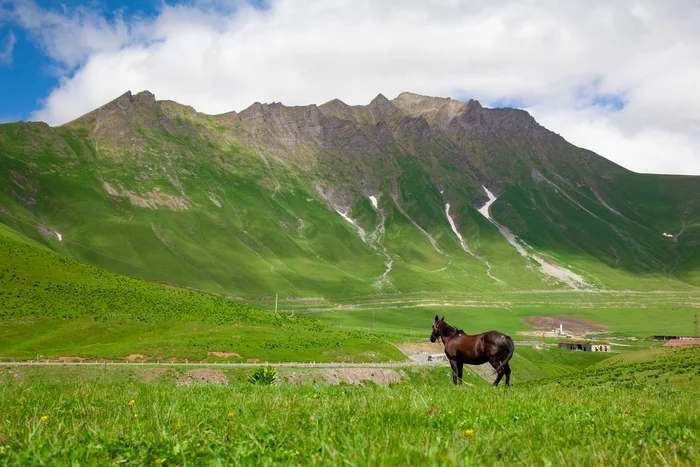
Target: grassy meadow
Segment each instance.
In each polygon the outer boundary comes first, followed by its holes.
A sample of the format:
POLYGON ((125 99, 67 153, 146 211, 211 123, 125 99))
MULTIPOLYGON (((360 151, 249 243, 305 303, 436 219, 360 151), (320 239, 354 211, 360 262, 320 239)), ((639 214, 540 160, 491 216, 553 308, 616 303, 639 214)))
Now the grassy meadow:
MULTIPOLYGON (((280 297, 278 314, 268 312, 274 309, 274 299, 237 301, 206 293, 122 276, 60 256, 0 223, 0 319, 0 360, 56 359, 60 357, 118 360, 133 356, 150 361, 180 361, 241 362, 250 361, 386 361, 406 358, 390 343, 426 341, 434 315, 445 315, 447 321, 471 333, 497 329, 515 336, 518 331, 534 331, 529 319, 544 316, 572 316, 589 320, 603 337, 633 336, 641 339, 652 334, 691 334, 694 315, 700 302, 700 294, 693 292, 513 292, 492 293, 430 292, 407 294, 378 294, 341 300, 321 298, 293 299, 280 297)), ((628 343, 647 347, 646 340, 628 343)), ((519 336, 525 340, 537 337, 519 336)))
MULTIPOLYGON (((554 316, 581 318, 590 322, 590 335, 598 334, 604 337, 627 336, 642 339, 655 334, 670 335, 692 335, 694 318, 700 304, 700 293, 693 291, 664 291, 646 292, 624 291, 554 291, 483 293, 464 293, 450 291, 407 294, 383 294, 339 300, 325 300, 281 299, 279 309, 284 313, 314 317, 325 323, 363 330, 399 334, 407 338, 420 339, 429 334, 431 323, 435 315, 445 316, 448 322, 473 334, 495 329, 514 335, 519 331, 537 331, 530 322, 531 318, 554 316)), ((274 308, 274 300, 261 300, 247 302, 261 309, 274 308)))
MULTIPOLYGON (((249 369, 225 366, 167 365, 57 365, 0 367, 0 465, 495 465, 697 465, 699 461, 700 350, 659 348, 634 352, 650 342, 627 341, 619 355, 572 352, 546 347, 542 350, 519 344, 512 360, 513 387, 494 389, 472 369, 466 371, 464 386, 453 387, 447 366, 315 369, 278 367, 278 381, 269 387, 248 383, 249 369), (328 372, 366 378, 368 372, 395 376, 391 384, 329 384, 328 372)), ((269 313, 275 303, 270 299, 242 302, 207 293, 121 276, 65 258, 0 224, 1 284, 0 356, 1 360, 55 360, 61 357, 123 361, 128 355, 139 361, 240 362, 251 361, 382 362, 406 359, 391 343, 426 341, 434 314, 445 314, 450 322, 471 332, 496 328, 512 334, 530 328, 526 319, 539 316, 578 316, 604 326, 607 337, 689 332, 698 295, 693 292, 634 292, 462 293, 458 292, 372 295, 340 299, 310 298, 279 301, 280 313, 269 313)))
POLYGON ((564 376, 515 382, 512 387, 494 389, 470 372, 461 387, 452 386, 446 367, 406 369, 403 381, 385 387, 371 383, 330 385, 312 379, 296 384, 284 381, 287 370, 278 369, 278 381, 271 386, 258 386, 246 382, 246 371, 232 368, 225 373, 227 386, 211 384, 180 386, 176 383, 182 370, 172 369, 148 376, 147 370, 131 368, 37 367, 3 368, 0 377, 0 404, 3 408, 0 423, 0 463, 16 465, 232 465, 697 465, 700 461, 700 349, 670 349, 664 348, 613 357, 564 376))
POLYGON ((384 340, 364 331, 337 328, 303 316, 270 313, 211 294, 121 276, 59 255, 0 224, 0 360, 56 359, 62 357, 120 359, 131 355, 154 361, 249 361, 384 361, 404 357, 399 351, 384 340))

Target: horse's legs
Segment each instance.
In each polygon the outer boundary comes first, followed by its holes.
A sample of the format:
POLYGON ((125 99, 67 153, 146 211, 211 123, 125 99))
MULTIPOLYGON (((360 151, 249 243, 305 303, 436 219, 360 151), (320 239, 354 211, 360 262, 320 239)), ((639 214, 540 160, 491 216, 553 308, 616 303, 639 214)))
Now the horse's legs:
MULTIPOLYGON (((504 370, 502 368, 498 373, 496 380, 494 381, 492 385, 493 387, 497 387, 501 380, 504 374, 504 370)), ((490 360, 490 363, 494 369, 495 370, 498 368, 499 364, 498 360, 492 360, 494 359, 490 360)))
POLYGON ((504 367, 504 369, 506 377, 506 386, 510 386, 510 381, 511 369, 508 363, 504 367))
POLYGON ((456 386, 457 383, 458 375, 458 364, 456 360, 450 360, 450 365, 452 370, 453 382, 456 386))
POLYGON ((459 362, 457 363, 458 373, 458 378, 459 384, 462 384, 463 366, 463 362, 459 362))

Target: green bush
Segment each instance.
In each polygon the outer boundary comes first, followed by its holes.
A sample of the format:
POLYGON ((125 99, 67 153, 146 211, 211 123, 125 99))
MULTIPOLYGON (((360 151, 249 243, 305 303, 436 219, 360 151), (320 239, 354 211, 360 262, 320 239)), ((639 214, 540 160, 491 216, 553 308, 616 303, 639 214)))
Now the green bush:
POLYGON ((273 384, 276 380, 276 369, 271 366, 257 367, 249 376, 249 382, 253 384, 263 385, 268 386, 273 384))

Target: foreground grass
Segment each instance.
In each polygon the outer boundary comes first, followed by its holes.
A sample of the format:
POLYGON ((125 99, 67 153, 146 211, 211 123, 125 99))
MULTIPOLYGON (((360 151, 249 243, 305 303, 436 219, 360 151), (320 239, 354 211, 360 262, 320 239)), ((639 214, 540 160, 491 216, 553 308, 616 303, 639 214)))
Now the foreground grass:
POLYGON ((670 367, 695 368, 700 352, 675 353, 658 351, 645 360, 666 359, 673 363, 660 379, 637 375, 634 383, 611 379, 601 384, 590 384, 606 370, 613 374, 631 362, 609 360, 564 380, 577 382, 560 386, 556 381, 531 382, 494 390, 470 374, 469 385, 453 387, 443 368, 409 373, 409 380, 389 387, 279 383, 268 388, 245 383, 241 375, 229 378, 229 387, 206 386, 178 387, 164 378, 155 383, 122 376, 108 370, 84 369, 79 383, 64 369, 15 370, 3 376, 0 394, 2 408, 0 462, 7 464, 135 464, 139 465, 232 464, 469 465, 473 464, 638 465, 678 464, 697 465, 700 461, 699 374, 677 373, 670 367))

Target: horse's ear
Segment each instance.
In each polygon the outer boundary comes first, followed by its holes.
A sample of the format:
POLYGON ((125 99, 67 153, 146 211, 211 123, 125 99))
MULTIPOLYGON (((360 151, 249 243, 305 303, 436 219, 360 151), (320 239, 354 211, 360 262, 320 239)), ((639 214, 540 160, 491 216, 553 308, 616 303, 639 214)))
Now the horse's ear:
POLYGON ((439 320, 439 318, 437 314, 435 317, 435 322, 438 322, 439 320))
POLYGON ((443 316, 441 320, 444 321, 445 317, 443 316))

